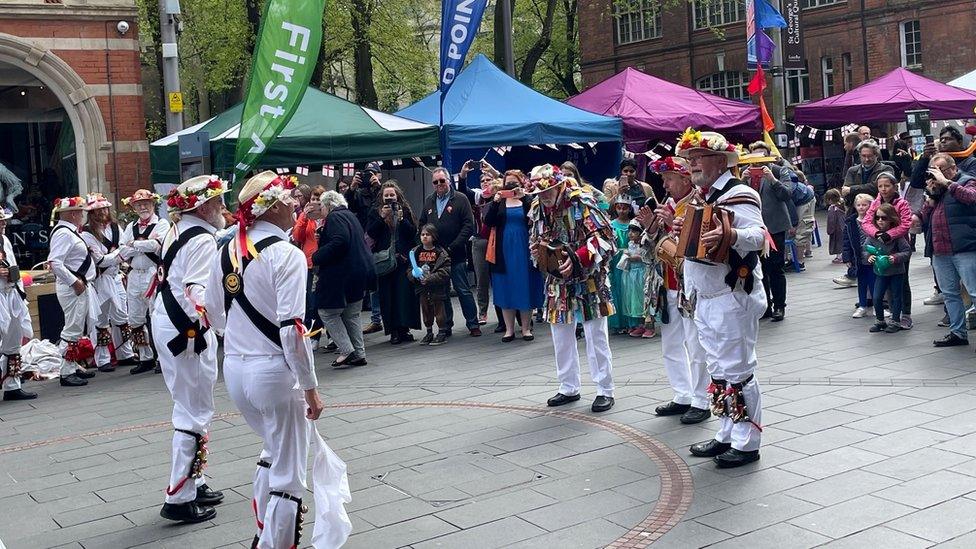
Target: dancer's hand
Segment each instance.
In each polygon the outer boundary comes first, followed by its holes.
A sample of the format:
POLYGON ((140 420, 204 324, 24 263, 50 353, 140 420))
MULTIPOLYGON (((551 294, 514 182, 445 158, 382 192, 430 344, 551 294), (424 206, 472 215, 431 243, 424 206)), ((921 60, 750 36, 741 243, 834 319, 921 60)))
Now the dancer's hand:
POLYGON ((317 420, 320 416, 324 408, 323 404, 316 389, 312 388, 304 391, 304 397, 307 405, 306 418, 312 420, 317 420))
POLYGON ((85 284, 82 280, 78 279, 71 285, 76 295, 81 295, 85 290, 85 284))

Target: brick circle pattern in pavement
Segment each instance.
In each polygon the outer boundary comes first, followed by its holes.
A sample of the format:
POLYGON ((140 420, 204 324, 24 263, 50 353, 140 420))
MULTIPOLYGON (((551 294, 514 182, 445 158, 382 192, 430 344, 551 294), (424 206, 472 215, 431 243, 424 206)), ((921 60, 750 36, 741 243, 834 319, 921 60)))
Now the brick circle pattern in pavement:
MULTIPOLYGON (((690 470, 683 460, 664 444, 632 427, 602 418, 573 411, 557 410, 532 406, 485 403, 470 401, 379 401, 342 403, 326 405, 325 409, 404 408, 456 408, 489 409, 513 412, 521 412, 558 417, 599 427, 614 434, 641 450, 657 467, 661 477, 659 498, 652 510, 640 523, 605 547, 611 549, 633 549, 647 547, 677 525, 690 506, 693 496, 693 483, 690 470)), ((168 421, 157 422, 113 428, 101 431, 79 434, 0 447, 0 455, 87 438, 167 427, 172 424, 168 421)), ((238 417, 238 412, 216 414, 214 420, 238 417)))

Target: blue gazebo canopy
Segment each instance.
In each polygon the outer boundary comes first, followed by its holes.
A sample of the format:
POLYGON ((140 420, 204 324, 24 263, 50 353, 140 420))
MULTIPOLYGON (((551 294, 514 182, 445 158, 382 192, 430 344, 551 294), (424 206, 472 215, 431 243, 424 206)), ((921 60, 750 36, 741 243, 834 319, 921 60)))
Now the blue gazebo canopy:
MULTIPOLYGON (((515 80, 496 67, 488 58, 479 54, 459 73, 444 102, 444 124, 446 131, 446 148, 451 149, 471 149, 491 147, 621 141, 623 123, 618 119, 590 113, 545 96, 515 80)), ((440 124, 439 93, 434 92, 423 99, 397 112, 398 116, 433 125, 440 124)))

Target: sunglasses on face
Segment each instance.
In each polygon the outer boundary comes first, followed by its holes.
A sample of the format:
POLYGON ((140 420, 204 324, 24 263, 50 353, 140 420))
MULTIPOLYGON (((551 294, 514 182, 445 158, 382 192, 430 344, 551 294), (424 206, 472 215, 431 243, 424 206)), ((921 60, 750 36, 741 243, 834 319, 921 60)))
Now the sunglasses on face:
POLYGON ((448 183, 448 180, 446 179, 437 179, 433 180, 434 185, 435 184, 444 184, 448 183))
POLYGON ((875 221, 890 221, 886 216, 880 215, 882 216, 875 216, 875 221))

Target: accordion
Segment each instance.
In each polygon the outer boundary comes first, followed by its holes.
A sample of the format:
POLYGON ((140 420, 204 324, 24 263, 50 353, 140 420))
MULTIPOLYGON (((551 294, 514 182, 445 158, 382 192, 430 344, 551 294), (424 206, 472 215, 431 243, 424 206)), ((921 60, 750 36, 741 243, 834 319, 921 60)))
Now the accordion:
POLYGON ((697 205, 687 204, 684 220, 677 245, 679 255, 689 260, 710 264, 719 264, 727 262, 733 238, 732 227, 734 213, 730 210, 710 204, 697 205), (704 234, 718 228, 713 217, 717 218, 718 222, 724 229, 721 241, 709 250, 703 243, 702 238, 704 234))
MULTIPOLYGON (((575 253, 565 244, 557 240, 547 243, 540 243, 537 255, 537 269, 542 272, 558 278, 562 278, 560 271, 560 265, 565 262, 567 258, 576 259, 575 253)), ((578 272, 576 264, 578 260, 574 261, 574 272, 578 272)))

